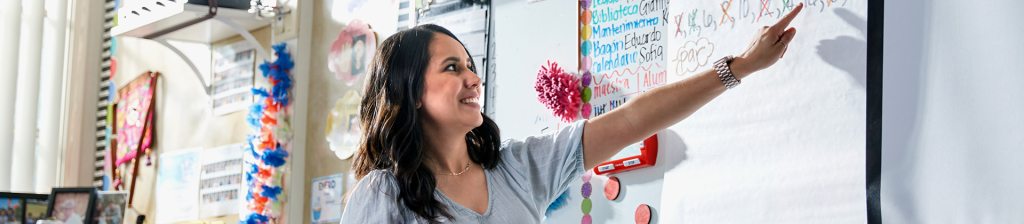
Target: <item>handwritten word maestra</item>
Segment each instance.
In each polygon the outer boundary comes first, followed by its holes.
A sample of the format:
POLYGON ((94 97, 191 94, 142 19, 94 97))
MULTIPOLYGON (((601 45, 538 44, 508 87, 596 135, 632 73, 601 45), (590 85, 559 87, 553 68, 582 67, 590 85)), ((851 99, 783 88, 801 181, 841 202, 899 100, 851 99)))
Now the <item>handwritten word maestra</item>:
POLYGON ((594 86, 594 90, 593 95, 594 98, 600 98, 611 95, 619 93, 624 89, 631 89, 630 83, 631 83, 629 78, 625 78, 623 79, 615 79, 608 82, 601 83, 594 86))
MULTIPOLYGON (((641 67, 636 70, 628 69, 617 70, 613 72, 605 74, 595 78, 593 95, 595 99, 601 98, 606 99, 622 99, 624 103, 630 97, 656 87, 666 84, 668 80, 667 77, 668 72, 658 63, 654 63, 647 66, 641 67)), ((602 113, 599 109, 595 109, 592 114, 598 115, 602 113)), ((603 103, 594 103, 595 107, 603 103)), ((611 109, 615 107, 605 107, 611 109)))

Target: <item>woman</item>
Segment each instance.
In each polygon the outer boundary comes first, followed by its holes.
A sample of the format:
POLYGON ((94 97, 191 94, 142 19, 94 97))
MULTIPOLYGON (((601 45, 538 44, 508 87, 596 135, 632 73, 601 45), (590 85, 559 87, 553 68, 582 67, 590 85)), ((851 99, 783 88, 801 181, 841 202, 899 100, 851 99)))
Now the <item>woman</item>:
POLYGON ((481 113, 478 101, 481 82, 472 59, 460 41, 448 31, 436 25, 423 25, 397 33, 384 41, 373 60, 361 108, 361 125, 364 135, 353 167, 360 180, 349 197, 342 223, 535 223, 540 221, 549 203, 568 187, 569 183, 587 170, 615 155, 619 150, 683 119, 736 83, 734 81, 771 65, 781 58, 796 30, 787 26, 802 9, 801 4, 774 25, 765 27, 744 54, 734 59, 721 61, 719 70, 708 70, 689 78, 648 91, 615 110, 589 120, 578 121, 554 134, 501 143, 496 124, 481 113))

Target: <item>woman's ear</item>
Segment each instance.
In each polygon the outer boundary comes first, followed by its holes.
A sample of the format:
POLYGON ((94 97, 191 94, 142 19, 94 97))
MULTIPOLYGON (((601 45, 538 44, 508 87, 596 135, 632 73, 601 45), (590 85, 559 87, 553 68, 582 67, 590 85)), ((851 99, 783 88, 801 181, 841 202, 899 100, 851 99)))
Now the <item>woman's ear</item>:
POLYGON ((417 102, 416 105, 416 109, 421 109, 422 105, 422 104, 421 102, 417 102))

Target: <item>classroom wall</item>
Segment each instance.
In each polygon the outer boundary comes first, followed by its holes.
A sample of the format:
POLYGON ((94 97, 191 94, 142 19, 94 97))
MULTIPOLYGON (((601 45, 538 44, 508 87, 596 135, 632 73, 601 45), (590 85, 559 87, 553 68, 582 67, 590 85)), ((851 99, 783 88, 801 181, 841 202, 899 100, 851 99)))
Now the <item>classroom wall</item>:
MULTIPOLYGON (((181 58, 170 49, 152 40, 130 37, 117 37, 118 50, 114 56, 118 62, 117 72, 112 79, 120 89, 146 71, 161 72, 155 92, 156 97, 155 143, 153 159, 153 166, 140 165, 134 207, 141 214, 148 215, 147 222, 155 221, 156 195, 157 162, 159 154, 198 147, 208 148, 244 142, 252 131, 246 122, 246 109, 222 115, 214 115, 210 101, 211 97, 206 94, 200 79, 207 84, 211 84, 212 49, 243 41, 242 37, 237 35, 210 44, 172 41, 168 41, 189 58, 181 58), (190 68, 185 60, 189 60, 199 69, 199 75, 190 68)), ((265 51, 272 53, 270 48, 272 32, 276 31, 275 41, 282 41, 287 38, 296 38, 296 20, 299 10, 292 14, 287 16, 283 20, 284 29, 273 30, 268 26, 250 31, 265 51)), ((208 219, 229 222, 238 221, 237 214, 208 219)), ((258 53, 255 59, 257 63, 268 60, 258 53)), ((259 70, 254 72, 259 77, 259 70)), ((288 6, 295 8, 294 3, 288 6)))
MULTIPOLYGON (((145 71, 156 71, 162 73, 157 82, 156 95, 155 145, 152 166, 140 165, 134 207, 141 214, 149 215, 151 221, 155 217, 156 195, 155 189, 158 154, 198 147, 208 148, 243 142, 251 131, 245 121, 246 114, 242 111, 220 116, 213 114, 209 96, 205 93, 202 85, 184 60, 165 47, 154 41, 130 37, 118 37, 119 48, 115 56, 119 63, 117 73, 113 78, 119 89, 145 71)), ((192 60, 209 84, 211 58, 210 45, 184 42, 171 42, 192 60)), ((263 28, 253 32, 262 45, 269 46, 269 29, 263 28)), ((257 56, 257 61, 263 61, 261 57, 257 56)))
MULTIPOLYGON (((364 81, 359 81, 350 86, 335 78, 335 74, 328 69, 328 55, 332 44, 341 32, 352 19, 359 19, 369 24, 378 35, 378 42, 394 33, 397 25, 398 11, 397 0, 319 0, 314 2, 311 54, 309 96, 306 139, 307 145, 305 168, 305 193, 301 196, 303 200, 303 215, 305 222, 309 223, 311 208, 309 201, 311 190, 310 184, 314 178, 336 174, 348 175, 352 162, 351 158, 343 160, 337 157, 330 147, 326 139, 327 133, 327 118, 336 101, 349 91, 355 91, 361 94, 364 81)), ((344 185, 351 185, 355 183, 350 181, 344 185)), ((351 190, 344 187, 343 192, 351 190)))
POLYGON ((1024 223, 1024 178, 1019 174, 1024 168, 1024 150, 1024 88, 1019 87, 1023 82, 1024 58, 1024 26, 1020 25, 1019 12, 1024 6, 1020 1, 1004 0, 975 2, 909 0, 905 1, 885 1, 882 160, 881 209, 885 223, 1024 223))
MULTIPOLYGON (((1015 172, 1024 169, 1019 161, 1024 155, 1019 149, 1024 145, 1024 100, 1024 90, 1015 84, 1024 83, 1021 76, 1024 47, 1018 41, 1024 38, 1024 26, 1013 25, 1015 9, 1024 8, 1024 3, 1006 0, 970 5, 944 1, 917 1, 886 1, 883 136, 882 211, 884 221, 896 223, 1011 223, 1024 221, 1024 214, 1017 212, 1024 208, 1024 180, 1015 172)), ((210 147, 243 141, 249 130, 245 125, 243 112, 215 117, 205 105, 194 101, 208 101, 194 75, 183 60, 155 42, 131 38, 119 38, 119 71, 114 80, 122 86, 146 69, 163 72, 157 87, 157 153, 198 146, 210 147)), ((332 78, 324 63, 327 47, 344 24, 327 18, 333 1, 316 1, 312 70, 310 84, 308 143, 306 166, 307 185, 312 178, 347 171, 350 162, 338 159, 325 145, 323 120, 337 95, 319 93, 334 91, 335 84, 326 81, 332 78)), ((570 31, 569 45, 537 46, 574 50, 565 54, 554 52, 529 58, 516 56, 508 44, 496 43, 495 59, 504 58, 498 66, 498 89, 520 79, 530 81, 538 65, 547 59, 566 61, 564 65, 573 69, 575 32, 570 31)), ((507 16, 528 13, 525 1, 495 0, 495 32, 517 35, 507 16)), ((202 71, 209 71, 209 45, 179 44, 182 48, 202 71)), ((154 195, 155 166, 141 168, 139 196, 154 195)), ((136 198, 136 209, 152 211, 155 205, 152 197, 136 198)), ((269 31, 259 30, 253 34, 265 45, 269 44, 269 31)), ((521 37, 505 37, 504 42, 528 41, 533 35, 524 32, 521 37)), ((507 129, 506 138, 529 135, 507 129)), ((561 4, 552 0, 532 4, 561 4)), ((545 27, 533 27, 534 32, 545 32, 545 27)), ((304 216, 309 213, 309 205, 304 205, 304 216)), ((389 35, 379 30, 381 40, 389 35)))

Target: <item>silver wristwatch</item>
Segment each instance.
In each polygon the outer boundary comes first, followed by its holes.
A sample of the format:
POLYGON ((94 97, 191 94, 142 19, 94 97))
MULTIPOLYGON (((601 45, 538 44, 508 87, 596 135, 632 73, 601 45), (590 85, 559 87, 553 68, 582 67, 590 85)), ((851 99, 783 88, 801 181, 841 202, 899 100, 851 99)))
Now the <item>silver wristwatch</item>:
POLYGON ((725 85, 727 89, 731 89, 740 84, 740 80, 735 77, 730 68, 729 63, 736 57, 730 56, 725 56, 714 63, 713 66, 717 74, 720 81, 725 85))

